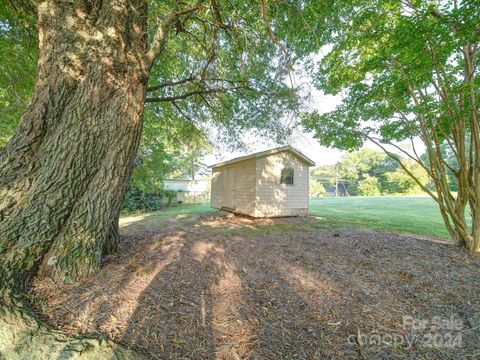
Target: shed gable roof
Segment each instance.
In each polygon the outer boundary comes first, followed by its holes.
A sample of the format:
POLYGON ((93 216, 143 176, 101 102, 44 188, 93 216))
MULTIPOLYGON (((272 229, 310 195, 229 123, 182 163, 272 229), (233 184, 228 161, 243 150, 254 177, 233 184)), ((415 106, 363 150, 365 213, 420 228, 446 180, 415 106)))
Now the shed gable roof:
POLYGON ((285 146, 272 149, 247 155, 245 156, 239 157, 226 161, 215 164, 208 166, 211 168, 215 168, 220 167, 247 160, 255 158, 259 158, 275 154, 282 152, 290 152, 298 158, 306 163, 310 166, 315 166, 315 163, 310 159, 299 151, 288 145, 289 146, 285 146))

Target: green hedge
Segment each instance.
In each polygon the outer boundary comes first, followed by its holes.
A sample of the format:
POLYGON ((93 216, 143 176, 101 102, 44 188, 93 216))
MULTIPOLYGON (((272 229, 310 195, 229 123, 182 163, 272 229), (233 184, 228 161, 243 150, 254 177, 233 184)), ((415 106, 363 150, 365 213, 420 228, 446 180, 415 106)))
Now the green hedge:
POLYGON ((150 211, 159 210, 169 206, 172 204, 177 202, 176 198, 178 192, 173 190, 161 190, 157 192, 153 193, 146 193, 136 188, 129 188, 125 196, 122 212, 125 213, 129 213, 141 211, 150 211))

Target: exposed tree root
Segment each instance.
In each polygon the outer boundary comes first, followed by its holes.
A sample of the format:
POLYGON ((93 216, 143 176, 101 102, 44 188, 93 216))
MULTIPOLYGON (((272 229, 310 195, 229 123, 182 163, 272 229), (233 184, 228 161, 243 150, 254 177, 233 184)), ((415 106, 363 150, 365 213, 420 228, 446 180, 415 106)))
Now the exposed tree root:
POLYGON ((92 359, 141 359, 141 356, 110 340, 93 338, 68 336, 41 323, 32 315, 20 308, 15 308, 4 306, 0 309, 0 359, 10 360, 17 359, 80 359, 85 360, 92 359))

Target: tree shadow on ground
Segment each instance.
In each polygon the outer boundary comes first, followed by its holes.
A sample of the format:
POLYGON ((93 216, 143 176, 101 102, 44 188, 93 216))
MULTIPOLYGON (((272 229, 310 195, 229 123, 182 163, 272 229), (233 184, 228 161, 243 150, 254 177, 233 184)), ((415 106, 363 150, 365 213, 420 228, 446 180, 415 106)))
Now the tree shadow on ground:
POLYGON ((374 358, 445 358, 474 356, 480 349, 478 327, 480 315, 480 268, 478 257, 462 252, 445 242, 386 233, 346 231, 340 233, 318 229, 318 219, 301 218, 269 220, 254 220, 210 214, 194 217, 171 219, 146 218, 122 227, 121 253, 108 259, 98 275, 71 286, 53 287, 42 281, 37 283, 37 291, 43 299, 43 314, 51 314, 50 321, 65 330, 104 334, 146 354, 150 358, 240 359, 249 358, 267 359, 374 358), (375 343, 376 335, 413 335, 401 326, 403 315, 429 321, 435 316, 446 320, 453 316, 462 321, 463 347, 428 346, 418 338, 411 347, 408 343, 375 343))

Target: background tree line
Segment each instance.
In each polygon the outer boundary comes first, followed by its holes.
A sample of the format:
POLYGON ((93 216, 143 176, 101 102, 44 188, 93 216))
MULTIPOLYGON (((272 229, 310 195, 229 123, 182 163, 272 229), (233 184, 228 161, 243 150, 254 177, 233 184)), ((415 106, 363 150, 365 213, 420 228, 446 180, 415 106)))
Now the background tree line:
MULTIPOLYGON (((413 194, 423 192, 422 188, 401 168, 397 162, 383 152, 367 148, 361 148, 360 150, 346 153, 336 164, 320 166, 311 170, 310 187, 310 194, 313 196, 336 196, 336 184, 338 180, 338 196, 369 196, 393 194, 413 194)), ((428 175, 424 169, 417 164, 411 161, 405 160, 408 167, 425 186, 431 186, 428 175)))

